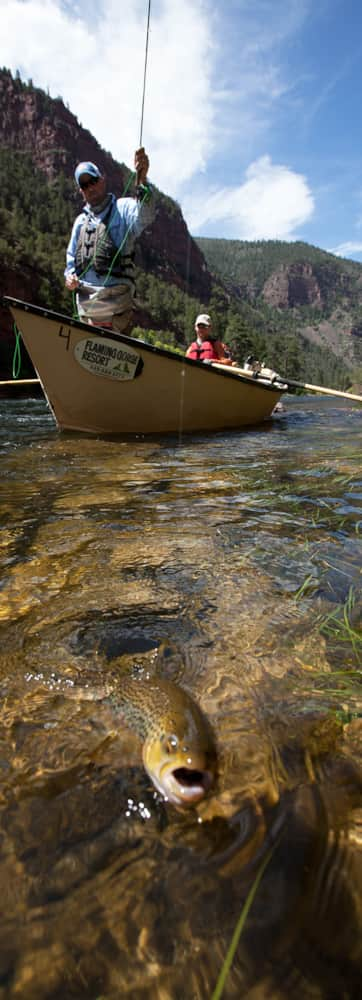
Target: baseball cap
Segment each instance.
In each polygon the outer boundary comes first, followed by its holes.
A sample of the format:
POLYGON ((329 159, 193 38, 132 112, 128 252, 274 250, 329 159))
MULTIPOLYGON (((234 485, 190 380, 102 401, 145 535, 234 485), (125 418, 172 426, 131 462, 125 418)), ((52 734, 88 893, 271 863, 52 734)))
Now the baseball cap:
POLYGON ((206 314, 201 314, 196 318, 195 325, 196 326, 202 324, 206 326, 211 326, 212 322, 210 316, 206 314))
POLYGON ((92 177, 96 178, 100 178, 102 175, 98 167, 93 163, 89 161, 85 161, 78 164, 75 170, 74 175, 76 181, 78 185, 82 175, 86 174, 92 177))

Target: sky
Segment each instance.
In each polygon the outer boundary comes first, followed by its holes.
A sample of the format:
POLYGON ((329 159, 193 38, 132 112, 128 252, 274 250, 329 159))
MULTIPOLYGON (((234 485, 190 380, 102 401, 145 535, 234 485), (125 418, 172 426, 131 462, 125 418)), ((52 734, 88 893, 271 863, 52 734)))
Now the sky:
POLYGON ((82 124, 115 159, 132 167, 134 150, 143 143, 150 158, 150 180, 179 203, 191 235, 246 240, 271 239, 302 240, 339 255, 362 262, 362 148, 361 115, 362 54, 362 0, 235 0, 150 0, 119 0, 0 0, 1 65, 64 101, 82 124))

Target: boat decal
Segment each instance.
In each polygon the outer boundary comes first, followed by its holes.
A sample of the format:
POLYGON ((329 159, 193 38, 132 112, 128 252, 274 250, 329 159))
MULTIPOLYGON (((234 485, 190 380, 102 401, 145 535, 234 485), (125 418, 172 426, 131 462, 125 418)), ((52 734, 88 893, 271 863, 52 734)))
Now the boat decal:
POLYGON ((140 371, 143 366, 141 356, 127 345, 106 337, 98 338, 88 337, 79 341, 74 348, 74 355, 77 362, 83 367, 93 374, 113 379, 124 380, 132 380, 140 371))
POLYGON ((64 327, 65 326, 61 325, 58 332, 58 336, 65 339, 66 341, 66 349, 68 352, 70 344, 71 331, 68 326, 68 328, 66 332, 64 332, 64 327))

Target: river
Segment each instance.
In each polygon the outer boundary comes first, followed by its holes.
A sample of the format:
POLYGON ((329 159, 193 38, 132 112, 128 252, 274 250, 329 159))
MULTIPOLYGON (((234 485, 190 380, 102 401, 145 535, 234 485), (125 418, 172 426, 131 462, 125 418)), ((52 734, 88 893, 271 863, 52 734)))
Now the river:
POLYGON ((359 998, 362 973, 361 846, 362 842, 361 553, 362 525, 362 410, 343 400, 290 396, 274 421, 252 431, 128 441, 58 433, 44 399, 0 399, 1 506, 0 677, 1 700, 0 879, 1 891, 0 1000, 64 1000, 69 998, 159 1000, 208 1000, 212 997, 282 1000, 288 998, 359 998), (218 742, 218 781, 200 808, 181 812, 161 798, 143 769, 139 739, 110 709, 101 692, 111 673, 138 670, 174 681, 192 695, 209 719, 218 742), (249 909, 223 989, 218 979, 245 903, 249 909))

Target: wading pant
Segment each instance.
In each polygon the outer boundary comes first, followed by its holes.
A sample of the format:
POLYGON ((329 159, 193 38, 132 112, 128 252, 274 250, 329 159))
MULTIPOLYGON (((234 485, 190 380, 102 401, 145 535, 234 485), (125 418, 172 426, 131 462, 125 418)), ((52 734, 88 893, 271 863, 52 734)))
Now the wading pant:
POLYGON ((93 286, 84 284, 80 286, 77 296, 77 306, 79 318, 94 325, 111 327, 120 332, 127 332, 132 326, 134 303, 134 287, 126 284, 117 285, 106 288, 93 286))

